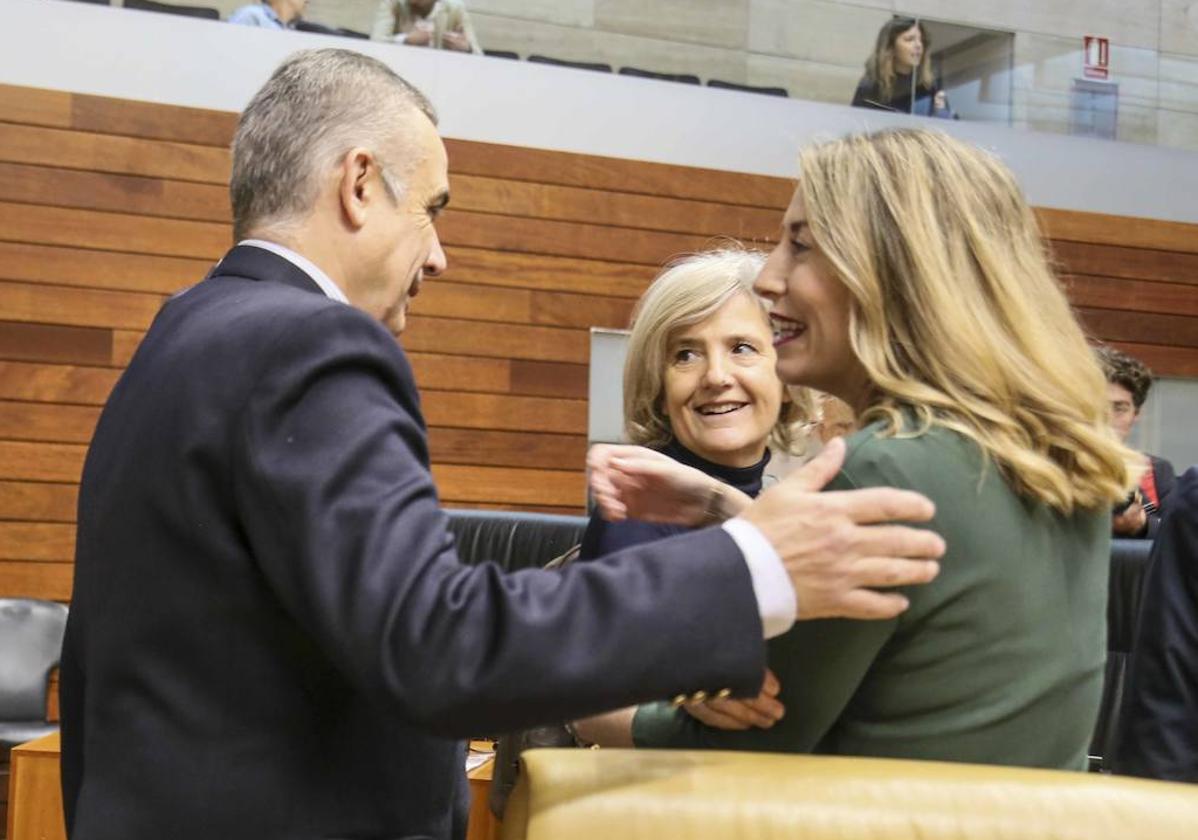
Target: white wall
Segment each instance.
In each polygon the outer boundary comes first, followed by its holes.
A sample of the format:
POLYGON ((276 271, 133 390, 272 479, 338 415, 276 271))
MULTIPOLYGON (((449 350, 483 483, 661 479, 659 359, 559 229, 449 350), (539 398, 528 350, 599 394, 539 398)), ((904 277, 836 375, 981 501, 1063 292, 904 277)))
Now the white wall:
MULTIPOLYGON (((296 49, 334 45, 357 49, 382 59, 426 92, 440 110, 444 134, 449 137, 790 177, 795 175, 795 152, 802 143, 850 131, 900 124, 925 124, 919 119, 828 104, 744 94, 660 82, 292 32, 266 31, 220 23, 57 0, 3 0, 3 26, 0 30, 0 82, 233 111, 240 110, 281 59, 296 49)), ((1198 152, 1016 131, 999 126, 938 122, 934 125, 994 150, 1014 169, 1033 204, 1198 223, 1198 152)))

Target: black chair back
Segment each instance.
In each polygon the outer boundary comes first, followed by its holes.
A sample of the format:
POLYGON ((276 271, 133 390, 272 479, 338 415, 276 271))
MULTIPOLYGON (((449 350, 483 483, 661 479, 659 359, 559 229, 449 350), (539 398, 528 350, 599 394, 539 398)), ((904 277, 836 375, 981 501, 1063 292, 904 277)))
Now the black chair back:
POLYGON ((619 69, 618 74, 623 75, 689 84, 700 85, 700 80, 698 76, 690 74, 675 74, 659 72, 624 66, 619 69))
POLYGON ((528 568, 539 568, 579 543, 587 523, 586 517, 502 511, 446 509, 449 520, 449 529, 455 538, 458 555, 463 562, 472 565, 487 561, 494 561, 509 571, 528 568))
POLYGON ((1142 599, 1143 586, 1152 545, 1151 540, 1113 539, 1111 545, 1109 592, 1107 612, 1108 632, 1107 645, 1108 651, 1103 692, 1098 718, 1090 749, 1090 768, 1099 771, 1106 769, 1105 758, 1117 739, 1119 714, 1123 699, 1127 669, 1142 599))
POLYGON ((193 17, 202 19, 219 20, 221 15, 218 9, 205 7, 177 5, 157 2, 152 0, 124 0, 124 8, 193 17))
POLYGON ((786 88, 778 87, 760 87, 728 82, 716 79, 708 79, 707 86, 715 88, 748 92, 783 97, 788 97, 789 94, 786 88))
POLYGON ((612 65, 598 62, 583 62, 558 59, 541 55, 530 55, 527 60, 532 63, 546 64, 576 69, 589 70, 608 73, 612 72, 612 65))

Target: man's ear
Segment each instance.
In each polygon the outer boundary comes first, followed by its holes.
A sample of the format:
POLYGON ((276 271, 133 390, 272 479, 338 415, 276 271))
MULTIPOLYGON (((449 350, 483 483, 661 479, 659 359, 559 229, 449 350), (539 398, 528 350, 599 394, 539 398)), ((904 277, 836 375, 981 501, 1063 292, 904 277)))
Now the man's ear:
POLYGON ((338 172, 338 194, 344 219, 349 227, 354 230, 360 229, 366 223, 367 209, 375 197, 372 192, 376 188, 371 182, 372 171, 377 165, 370 151, 359 146, 347 152, 341 162, 338 172))

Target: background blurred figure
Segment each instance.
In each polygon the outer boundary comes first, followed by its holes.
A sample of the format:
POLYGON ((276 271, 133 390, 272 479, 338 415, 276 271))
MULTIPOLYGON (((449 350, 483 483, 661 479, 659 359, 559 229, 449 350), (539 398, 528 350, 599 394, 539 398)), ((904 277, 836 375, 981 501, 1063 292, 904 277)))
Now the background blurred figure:
MULTIPOLYGON (((801 181, 783 220, 781 239, 753 287, 770 301, 779 379, 834 394, 852 407, 862 428, 847 439, 848 455, 832 489, 902 486, 926 494, 938 507, 932 525, 949 546, 939 579, 910 592, 910 610, 890 622, 823 621, 802 625, 770 642, 768 664, 780 683, 785 715, 768 728, 707 725, 663 702, 639 707, 631 728, 636 746, 789 751, 1084 769, 1102 692, 1109 557, 1109 506, 1127 491, 1130 453, 1107 430, 1101 371, 1048 264, 1040 232, 1011 172, 987 153, 938 132, 904 129, 858 135, 805 149, 800 158, 801 181)), ((613 447, 608 476, 593 468, 597 499, 616 495, 628 516, 638 516, 642 505, 667 511, 671 499, 702 498, 712 479, 682 466, 632 473, 639 461, 613 447)))
POLYGON ((874 50, 865 63, 865 72, 859 83, 851 102, 853 106, 934 116, 953 117, 946 100, 938 113, 935 105, 936 86, 930 60, 930 42, 923 24, 914 18, 893 18, 880 29, 874 50))
POLYGON ((302 15, 307 5, 307 0, 263 0, 262 2, 250 4, 239 8, 230 15, 227 22, 232 24, 275 29, 285 29, 292 28, 302 15))
POLYGON ((476 53, 482 52, 466 9, 460 0, 380 0, 370 38, 376 40, 403 43, 410 46, 428 46, 433 48, 476 53))
MULTIPOLYGON (((1176 482, 1174 467, 1165 459, 1144 453, 1141 457, 1145 469, 1137 487, 1125 502, 1116 507, 1112 522, 1112 532, 1115 536, 1151 539, 1155 537, 1176 482)), ((1139 416, 1152 385, 1152 372, 1137 359, 1112 347, 1100 345, 1095 349, 1106 375, 1111 426, 1121 441, 1126 442, 1139 416)))
POLYGON ((1154 544, 1144 585, 1140 615, 1128 670, 1116 745, 1113 751, 1112 768, 1116 773, 1176 781, 1198 782, 1198 466, 1188 470, 1180 479, 1154 544))

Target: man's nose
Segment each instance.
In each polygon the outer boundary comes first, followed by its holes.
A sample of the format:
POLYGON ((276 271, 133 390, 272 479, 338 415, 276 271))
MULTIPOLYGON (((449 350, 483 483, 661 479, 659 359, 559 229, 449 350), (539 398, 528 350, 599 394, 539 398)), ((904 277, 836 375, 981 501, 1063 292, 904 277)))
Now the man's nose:
POLYGON ((434 229, 432 246, 423 267, 423 271, 425 275, 434 276, 438 276, 444 272, 447 268, 447 258, 436 232, 434 229))

